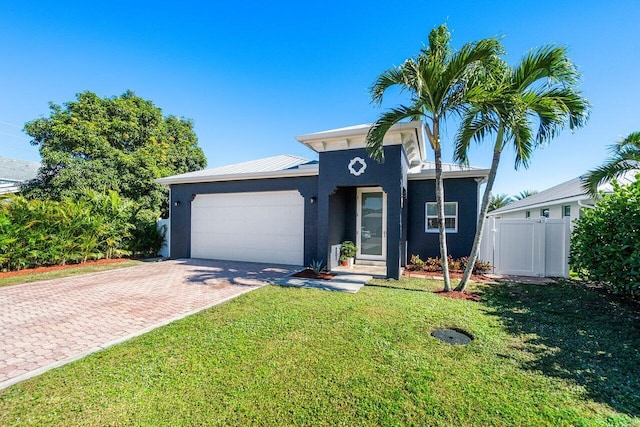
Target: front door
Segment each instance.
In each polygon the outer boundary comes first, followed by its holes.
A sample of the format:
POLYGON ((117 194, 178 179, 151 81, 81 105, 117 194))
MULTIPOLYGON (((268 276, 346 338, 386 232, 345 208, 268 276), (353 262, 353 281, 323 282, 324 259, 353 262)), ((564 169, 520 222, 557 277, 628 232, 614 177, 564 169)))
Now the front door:
POLYGON ((385 193, 378 186, 373 188, 359 188, 357 194, 357 219, 356 244, 358 248, 357 259, 372 260, 386 261, 386 237, 387 233, 386 226, 386 214, 387 198, 385 193))

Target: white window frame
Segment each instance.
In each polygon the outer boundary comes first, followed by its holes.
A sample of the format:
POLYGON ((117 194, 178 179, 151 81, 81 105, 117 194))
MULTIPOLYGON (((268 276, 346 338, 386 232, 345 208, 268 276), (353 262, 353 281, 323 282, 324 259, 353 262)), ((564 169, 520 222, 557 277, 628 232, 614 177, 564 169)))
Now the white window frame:
MULTIPOLYGON (((437 202, 425 202, 425 233, 438 233, 440 229, 436 228, 429 228, 429 218, 437 218, 437 215, 428 215, 428 205, 436 205, 437 207, 437 202)), ((458 202, 444 202, 445 206, 448 205, 455 205, 455 215, 445 215, 445 219, 450 218, 455 218, 455 228, 445 228, 446 233, 458 233, 458 212, 459 214, 458 206, 458 202)))

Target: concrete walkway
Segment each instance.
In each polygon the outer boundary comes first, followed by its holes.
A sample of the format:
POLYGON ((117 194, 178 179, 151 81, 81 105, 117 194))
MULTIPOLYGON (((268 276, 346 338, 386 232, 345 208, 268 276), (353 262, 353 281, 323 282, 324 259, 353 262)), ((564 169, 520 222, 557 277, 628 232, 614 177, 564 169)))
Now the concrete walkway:
POLYGON ((282 286, 312 288, 333 291, 356 293, 368 282, 374 278, 370 275, 343 273, 337 273, 336 277, 331 280, 314 279, 294 277, 284 277, 275 281, 275 284, 282 286))
POLYGON ((0 288, 0 389, 44 372, 194 313, 229 300, 237 296, 278 280, 300 269, 296 267, 234 262, 189 259, 150 263, 134 267, 0 288))

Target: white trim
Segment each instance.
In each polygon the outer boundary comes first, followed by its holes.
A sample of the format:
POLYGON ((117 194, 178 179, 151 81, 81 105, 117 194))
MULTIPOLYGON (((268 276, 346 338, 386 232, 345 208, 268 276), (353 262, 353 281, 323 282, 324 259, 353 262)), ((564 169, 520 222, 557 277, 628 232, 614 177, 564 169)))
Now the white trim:
POLYGON ((207 175, 187 177, 171 177, 156 179, 155 182, 165 185, 178 184, 228 181, 277 178, 285 178, 296 177, 315 176, 319 174, 319 169, 317 163, 314 167, 307 167, 299 169, 295 169, 278 171, 247 173, 220 175, 207 175))
POLYGON ((363 260, 382 261, 386 261, 387 243, 387 195, 381 187, 364 187, 357 189, 357 200, 356 239, 357 252, 356 257, 363 260), (381 243, 382 255, 374 255, 362 254, 362 238, 361 234, 362 224, 362 204, 361 202, 363 193, 382 193, 382 239, 381 243))
MULTIPOLYGON (((428 205, 431 204, 436 205, 437 202, 425 202, 425 233, 439 233, 439 228, 428 228, 428 220, 431 216, 431 218, 437 218, 437 215, 428 215, 428 205)), ((455 217, 455 228, 453 229, 449 228, 445 228, 445 232, 453 234, 458 232, 459 212, 459 207, 458 202, 444 202, 446 206, 446 204, 454 204, 456 209, 455 217)), ((454 217, 450 215, 445 215, 445 219, 448 218, 454 217)))
MULTIPOLYGON (((448 171, 443 171, 443 178, 461 178, 478 177, 483 179, 479 184, 484 183, 489 173, 489 169, 474 169, 470 170, 448 171)), ((435 169, 429 169, 420 173, 408 174, 407 176, 408 180, 418 180, 435 179, 435 169)))
POLYGON ((520 206, 515 208, 509 209, 500 208, 499 213, 498 210, 492 211, 487 213, 487 216, 492 216, 505 214, 515 212, 527 210, 531 210, 532 211, 536 209, 550 206, 554 206, 560 204, 569 204, 577 201, 580 206, 581 202, 593 200, 585 195, 581 195, 579 196, 573 196, 565 198, 560 198, 551 200, 547 200, 540 202, 527 205, 520 206))

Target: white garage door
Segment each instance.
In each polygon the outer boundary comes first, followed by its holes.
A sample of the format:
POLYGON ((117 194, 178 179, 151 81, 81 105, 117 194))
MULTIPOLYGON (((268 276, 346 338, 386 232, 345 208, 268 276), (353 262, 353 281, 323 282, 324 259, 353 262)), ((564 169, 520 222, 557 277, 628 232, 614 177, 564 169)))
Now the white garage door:
POLYGON ((303 265, 304 249, 304 198, 296 191, 283 191, 279 192, 262 192, 197 195, 191 205, 191 257, 198 258, 303 265))

